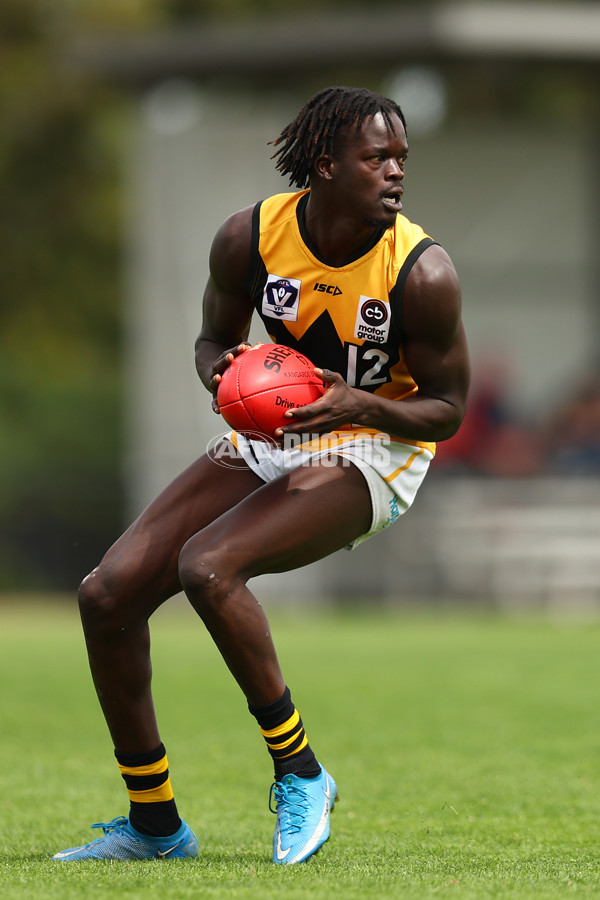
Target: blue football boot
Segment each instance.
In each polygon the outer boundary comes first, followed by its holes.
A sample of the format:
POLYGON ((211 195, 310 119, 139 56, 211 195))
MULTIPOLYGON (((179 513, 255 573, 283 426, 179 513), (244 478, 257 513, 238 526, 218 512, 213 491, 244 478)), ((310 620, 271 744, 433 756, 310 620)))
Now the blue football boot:
POLYGON ((144 834, 133 828, 126 817, 120 816, 107 823, 92 824, 92 828, 103 828, 104 836, 96 839, 85 845, 65 850, 54 855, 51 859, 65 861, 72 861, 94 859, 127 860, 189 858, 196 858, 198 854, 198 840, 187 824, 183 821, 177 832, 168 837, 155 837, 144 834))
POLYGON ((273 842, 273 861, 278 864, 290 864, 303 862, 317 852, 322 845, 330 838, 330 816, 337 798, 337 787, 330 775, 322 768, 318 777, 307 779, 291 774, 285 775, 282 780, 272 785, 269 805, 272 812, 277 814, 277 822, 273 842))

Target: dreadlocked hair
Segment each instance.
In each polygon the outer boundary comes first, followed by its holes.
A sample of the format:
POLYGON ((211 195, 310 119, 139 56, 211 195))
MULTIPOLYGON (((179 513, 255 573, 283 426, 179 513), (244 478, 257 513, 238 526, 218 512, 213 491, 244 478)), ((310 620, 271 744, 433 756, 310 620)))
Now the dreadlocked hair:
POLYGON ((404 116, 399 106, 390 99, 367 89, 336 86, 323 89, 309 100, 294 119, 271 144, 279 149, 270 157, 276 160, 276 168, 283 175, 289 175, 290 185, 300 188, 307 188, 317 159, 322 155, 334 155, 336 135, 341 127, 352 127, 358 129, 366 119, 371 119, 378 113, 382 114, 389 128, 394 131, 391 116, 396 114, 406 129, 404 116))

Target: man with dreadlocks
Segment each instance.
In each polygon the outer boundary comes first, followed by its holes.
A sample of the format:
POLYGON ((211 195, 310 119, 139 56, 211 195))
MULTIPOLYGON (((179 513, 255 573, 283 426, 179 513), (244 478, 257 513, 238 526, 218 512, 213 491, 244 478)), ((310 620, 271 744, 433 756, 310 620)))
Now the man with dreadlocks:
POLYGON ((163 602, 183 588, 243 692, 273 760, 275 777, 269 804, 277 816, 272 857, 277 864, 300 863, 316 853, 329 836, 329 817, 338 793, 335 782, 315 756, 281 671, 264 612, 245 584, 252 576, 294 569, 367 539, 396 520, 411 504, 439 442, 455 434, 463 416, 468 385, 468 358, 460 310, 460 289, 453 265, 443 249, 400 213, 408 145, 404 117, 395 102, 364 89, 333 87, 317 93, 274 142, 277 169, 299 190, 277 195, 231 216, 217 232, 210 254, 210 276, 204 299, 204 323, 195 349, 198 374, 214 400, 221 376, 235 356, 246 351, 251 318, 256 310, 272 340, 303 351, 314 363, 326 387, 322 397, 310 405, 286 412, 289 423, 279 433, 279 445, 271 449, 232 432, 181 474, 139 517, 80 586, 80 606, 92 674, 130 800, 129 814, 100 825, 104 835, 90 843, 55 854, 58 860, 197 857, 198 841, 178 814, 152 700, 148 618, 163 602))

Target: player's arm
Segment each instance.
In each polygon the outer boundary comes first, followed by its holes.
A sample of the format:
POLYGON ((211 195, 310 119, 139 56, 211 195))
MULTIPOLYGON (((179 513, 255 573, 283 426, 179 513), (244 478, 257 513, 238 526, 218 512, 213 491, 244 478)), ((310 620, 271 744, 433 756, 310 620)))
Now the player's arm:
POLYGON ((439 441, 449 438, 456 432, 463 418, 469 382, 469 366, 467 346, 461 316, 461 292, 454 266, 445 251, 437 245, 431 245, 413 266, 406 283, 403 300, 403 348, 406 365, 417 387, 411 395, 401 400, 391 400, 348 386, 339 374, 324 372, 324 379, 328 386, 322 398, 309 406, 293 411, 290 421, 301 420, 286 430, 332 430, 348 422, 376 429, 382 432, 412 440, 439 441))
POLYGON ((205 387, 215 395, 220 376, 232 359, 245 348, 249 332, 253 308, 247 288, 247 281, 250 253, 252 206, 229 217, 217 232, 212 245, 209 258, 209 277, 203 299, 203 324, 195 346, 196 369, 205 387))
POLYGON ((408 277, 403 298, 403 347, 405 363, 417 387, 417 391, 401 401, 389 401, 384 405, 376 405, 371 409, 383 426, 388 416, 389 433, 414 439, 430 441, 442 441, 456 433, 464 416, 470 378, 469 356, 461 312, 461 293, 457 274, 447 253, 437 245, 433 245, 421 255, 408 277))

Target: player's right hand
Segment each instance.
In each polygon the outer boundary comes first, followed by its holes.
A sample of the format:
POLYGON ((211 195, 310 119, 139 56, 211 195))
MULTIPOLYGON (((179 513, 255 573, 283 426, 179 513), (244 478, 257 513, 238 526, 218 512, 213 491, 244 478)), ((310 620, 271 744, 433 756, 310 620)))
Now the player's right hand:
POLYGON ((210 383, 210 388, 213 394, 212 407, 214 412, 219 413, 217 398, 217 392, 219 383, 223 373, 235 358, 252 346, 247 342, 243 342, 229 349, 217 357, 212 367, 212 377, 210 383))

